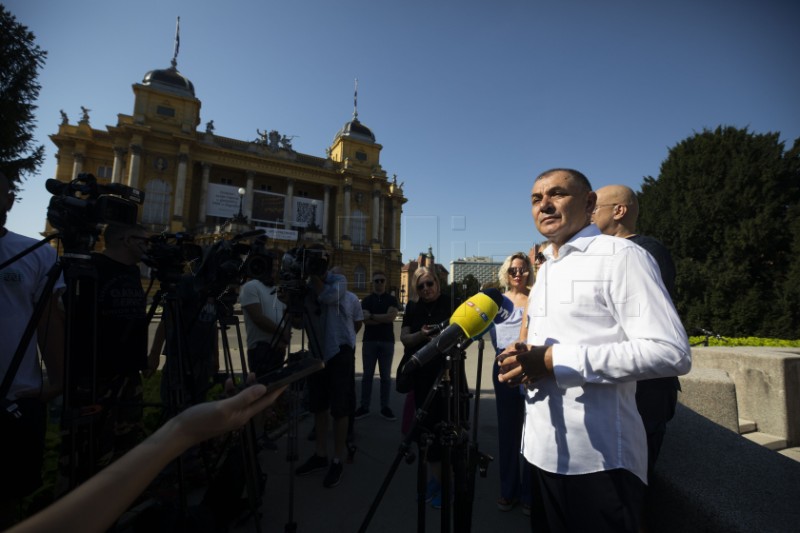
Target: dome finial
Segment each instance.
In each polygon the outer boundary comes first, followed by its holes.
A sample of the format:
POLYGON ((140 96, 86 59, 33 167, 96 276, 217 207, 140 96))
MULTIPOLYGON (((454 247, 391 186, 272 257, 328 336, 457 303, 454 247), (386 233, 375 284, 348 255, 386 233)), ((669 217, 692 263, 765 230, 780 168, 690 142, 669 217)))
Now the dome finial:
POLYGON ((358 82, 358 78, 355 78, 355 82, 354 101, 354 105, 353 120, 357 120, 358 115, 357 110, 357 104, 358 82))
POLYGON ((180 42, 180 18, 178 15, 176 25, 176 31, 174 49, 174 54, 171 63, 172 68, 175 69, 177 68, 177 57, 179 52, 180 42))

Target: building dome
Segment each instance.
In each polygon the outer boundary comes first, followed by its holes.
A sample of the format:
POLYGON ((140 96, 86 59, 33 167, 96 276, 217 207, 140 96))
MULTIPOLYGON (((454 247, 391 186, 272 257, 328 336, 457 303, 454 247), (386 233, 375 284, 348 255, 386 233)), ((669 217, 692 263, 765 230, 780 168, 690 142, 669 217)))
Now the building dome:
POLYGON ((341 130, 337 133, 337 137, 348 137, 353 139, 375 143, 376 141, 375 137, 371 130, 356 118, 346 123, 341 130))
POLYGON ((174 65, 169 68, 152 70, 146 73, 142 82, 143 85, 168 91, 179 95, 195 97, 194 87, 191 81, 180 73, 174 65))

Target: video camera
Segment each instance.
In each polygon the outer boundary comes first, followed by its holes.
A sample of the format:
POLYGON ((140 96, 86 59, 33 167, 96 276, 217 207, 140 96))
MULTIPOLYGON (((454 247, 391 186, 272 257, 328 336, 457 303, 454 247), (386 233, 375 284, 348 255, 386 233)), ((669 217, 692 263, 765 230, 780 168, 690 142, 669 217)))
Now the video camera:
POLYGON ((242 283, 247 278, 261 279, 272 274, 272 264, 274 256, 266 250, 262 239, 256 239, 251 243, 240 242, 250 237, 263 235, 264 230, 254 230, 236 236, 229 240, 222 240, 212 245, 208 251, 195 276, 195 289, 210 295, 219 296, 229 285, 242 283))
POLYGON ((194 238, 191 234, 182 232, 172 234, 166 232, 149 237, 148 247, 142 258, 142 262, 154 270, 155 277, 162 283, 176 283, 185 273, 187 264, 202 257, 202 250, 200 246, 193 243, 194 238))
POLYGON ((306 280, 310 275, 323 276, 327 270, 328 266, 328 258, 327 251, 323 248, 307 248, 302 246, 291 249, 284 254, 280 266, 280 288, 288 290, 300 290, 306 288, 306 280))
POLYGON ((53 196, 48 204, 47 217, 51 225, 63 234, 62 239, 67 251, 77 248, 86 254, 92 249, 100 232, 98 226, 111 223, 123 225, 133 225, 137 224, 138 207, 144 200, 144 192, 119 183, 103 184, 98 183, 94 175, 87 173, 81 173, 73 180, 67 183, 54 179, 47 179, 45 187, 53 196))

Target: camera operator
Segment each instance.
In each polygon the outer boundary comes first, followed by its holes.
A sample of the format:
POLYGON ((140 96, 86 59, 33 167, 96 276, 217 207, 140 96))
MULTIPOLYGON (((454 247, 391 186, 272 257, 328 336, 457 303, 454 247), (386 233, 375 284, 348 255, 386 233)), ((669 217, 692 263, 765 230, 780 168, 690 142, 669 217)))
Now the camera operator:
MULTIPOLYGON (((0 528, 5 529, 14 521, 18 501, 41 485, 41 470, 44 448, 47 400, 60 393, 62 382, 63 348, 63 314, 55 303, 64 287, 63 280, 59 279, 54 288, 55 299, 47 296, 47 304, 6 397, 0 399, 4 407, 0 415, 0 432, 2 445, 0 451, 0 528), (49 386, 44 383, 37 355, 37 342, 46 366, 49 386), (21 416, 16 417, 7 411, 9 402, 16 405, 21 416)), ((19 342, 44 288, 48 271, 56 261, 55 251, 49 246, 42 246, 0 270, 0 323, 3 339, 0 348, 0 379, 5 380, 19 342)), ((5 229, 6 219, 15 199, 15 183, 0 170, 0 264, 33 245, 36 241, 5 229)))
MULTIPOLYGON (((99 412, 92 421, 91 464, 80 460, 79 482, 122 455, 145 437, 142 422, 143 398, 140 371, 147 370, 147 335, 146 298, 142 285, 138 264, 145 250, 149 238, 146 230, 140 225, 107 224, 103 234, 105 248, 102 253, 91 253, 91 263, 96 270, 96 301, 79 300, 71 309, 67 301, 65 307, 73 313, 69 320, 86 324, 91 323, 93 311, 97 327, 94 339, 89 335, 75 335, 70 348, 69 365, 72 399, 70 408, 98 406, 99 412), (96 352, 91 346, 96 341, 96 352)), ((75 459, 74 454, 88 443, 77 442, 78 450, 72 449, 69 438, 62 443, 62 467, 69 467, 75 459)))
POLYGON ((246 332, 248 353, 247 353, 249 369, 259 376, 276 369, 282 364, 291 335, 291 328, 286 328, 280 333, 278 329, 287 307, 275 287, 274 257, 269 256, 266 263, 270 266, 245 283, 240 289, 239 298, 244 318, 246 332), (281 334, 280 340, 273 338, 277 334, 281 334))
POLYGON ((305 331, 313 330, 318 341, 310 343, 312 350, 321 350, 322 354, 315 354, 324 360, 325 368, 308 377, 310 409, 315 415, 316 438, 314 455, 295 471, 300 476, 324 469, 329 469, 323 481, 323 487, 330 488, 340 484, 343 468, 342 459, 346 457, 349 416, 354 411, 355 401, 354 379, 355 351, 355 334, 352 318, 345 312, 347 284, 344 276, 326 270, 328 262, 327 254, 321 245, 314 245, 305 252, 319 255, 319 259, 313 259, 308 282, 309 289, 305 301, 306 311, 303 315, 305 331), (330 415, 334 422, 334 453, 329 465, 327 449, 327 435, 330 415))
POLYGON ((189 406, 205 401, 207 393, 211 386, 211 377, 219 371, 219 336, 217 332, 216 322, 218 317, 216 299, 212 296, 207 296, 196 290, 193 277, 187 275, 178 280, 176 289, 180 310, 181 324, 176 324, 168 321, 175 320, 174 315, 160 322, 156 330, 148 357, 148 375, 152 374, 157 368, 166 343, 169 343, 170 350, 162 370, 161 391, 162 402, 173 411, 165 414, 171 416, 189 406), (170 405, 170 392, 181 390, 181 405, 170 405), (179 365, 178 357, 183 357, 183 361, 179 365))

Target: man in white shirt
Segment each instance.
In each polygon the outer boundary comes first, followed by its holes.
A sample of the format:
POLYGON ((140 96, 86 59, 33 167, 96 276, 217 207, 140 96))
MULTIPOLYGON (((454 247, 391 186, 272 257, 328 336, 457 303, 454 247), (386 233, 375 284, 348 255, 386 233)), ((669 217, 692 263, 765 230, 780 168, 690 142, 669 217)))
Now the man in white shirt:
POLYGON ((531 528, 536 531, 638 532, 647 474, 647 449, 645 431, 635 403, 636 380, 685 374, 690 370, 691 362, 687 335, 660 277, 655 261, 645 250, 626 240, 604 235, 589 222, 597 200, 588 179, 577 170, 553 168, 537 177, 531 194, 532 212, 538 231, 551 242, 529 298, 527 344, 519 343, 502 354, 500 381, 515 385, 523 382, 528 388, 523 454, 534 467, 535 486, 531 528))

